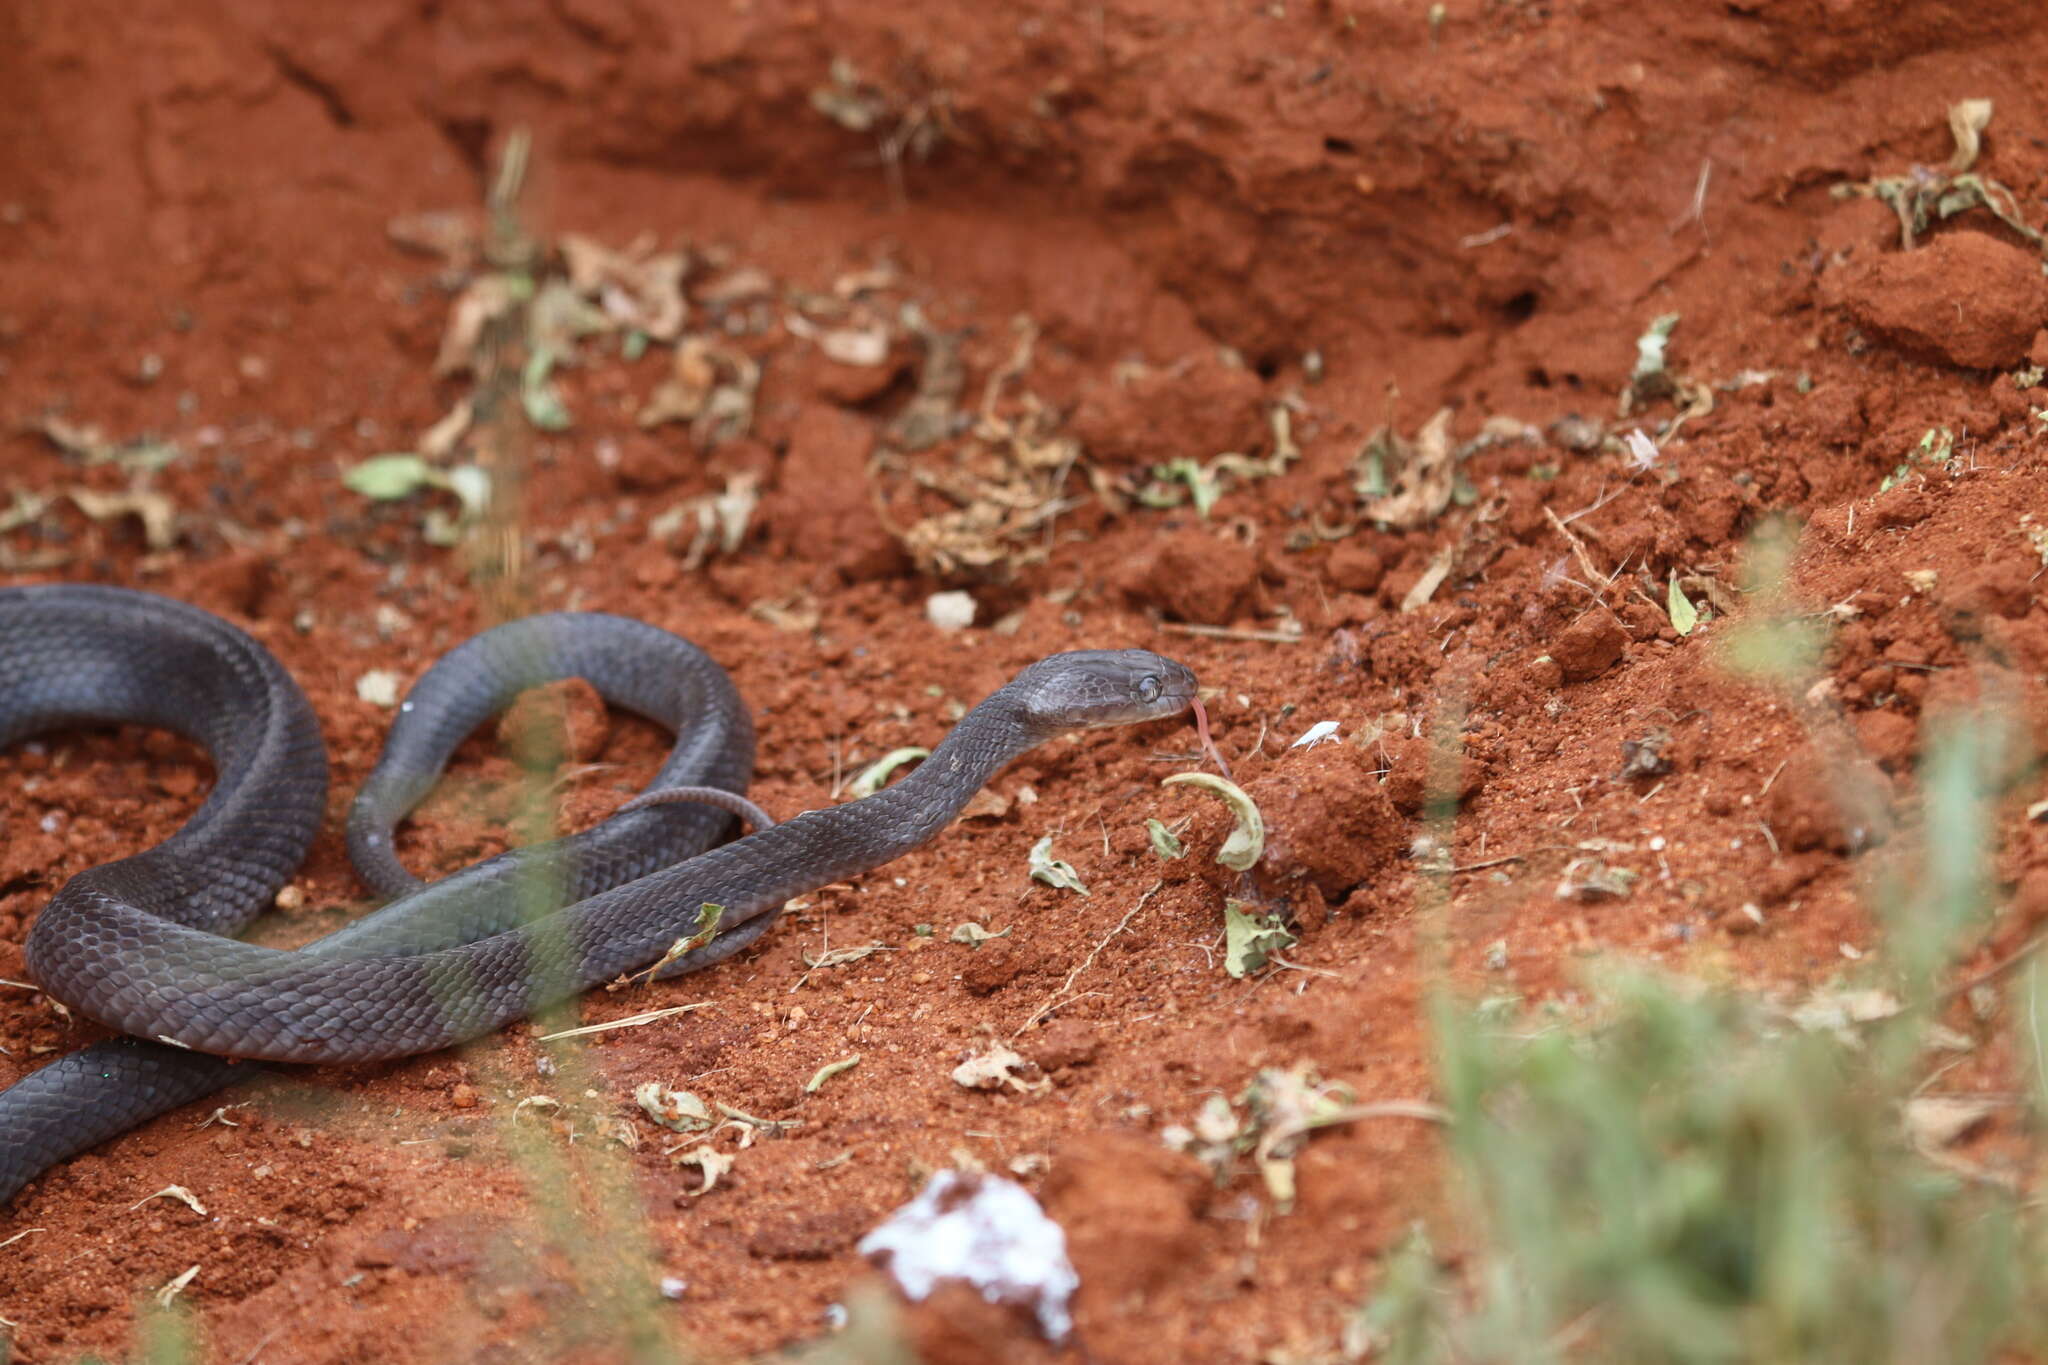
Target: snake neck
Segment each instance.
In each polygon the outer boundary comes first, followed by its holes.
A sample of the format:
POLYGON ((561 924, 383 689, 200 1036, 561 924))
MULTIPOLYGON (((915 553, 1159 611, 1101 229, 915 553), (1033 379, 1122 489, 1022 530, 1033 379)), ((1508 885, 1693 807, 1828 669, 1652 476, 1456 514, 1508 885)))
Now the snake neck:
MULTIPOLYGON (((1014 759, 1051 736, 1046 730, 1024 724, 1015 707, 1002 705, 1000 692, 970 713, 915 770, 883 791, 854 802, 806 812, 705 856, 720 873, 716 890, 733 896, 727 908, 759 910, 878 867, 932 840, 950 824, 977 791, 1014 759), (747 886, 743 893, 729 876, 735 871, 747 886)), ((698 886, 691 864, 682 864, 675 872, 698 886)))

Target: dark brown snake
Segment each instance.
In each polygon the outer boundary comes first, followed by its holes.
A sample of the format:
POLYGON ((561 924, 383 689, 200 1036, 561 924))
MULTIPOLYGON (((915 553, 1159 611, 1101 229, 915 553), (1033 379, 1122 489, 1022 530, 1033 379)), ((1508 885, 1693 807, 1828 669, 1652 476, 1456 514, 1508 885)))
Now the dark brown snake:
POLYGON ((222 1058, 329 1063, 397 1057, 438 1049, 497 1029, 537 1008, 654 963, 698 928, 702 906, 722 906, 714 939, 660 966, 663 978, 711 966, 754 942, 788 899, 886 863, 938 835, 979 788, 1022 752, 1071 729, 1172 717, 1194 702, 1195 678, 1185 666, 1143 650, 1071 652, 1036 661, 968 713, 917 770, 871 797, 799 816, 715 848, 732 817, 702 800, 630 808, 582 834, 500 855, 423 886, 397 863, 390 832, 432 785, 459 741, 528 686, 574 675, 588 679, 607 701, 671 727, 677 742, 648 789, 743 793, 753 768, 753 725, 728 676, 704 653, 668 632, 624 618, 575 612, 534 617, 495 628, 450 651, 409 692, 348 822, 350 854, 366 882, 395 901, 301 951, 269 949, 228 938, 267 906, 299 864, 320 823, 327 781, 321 740, 307 698, 268 651, 240 629, 202 610, 147 593, 96 585, 0 588, 0 748, 46 729, 129 722, 183 733, 208 751, 217 777, 201 810, 161 845, 74 876, 37 917, 23 949, 38 985, 71 1008, 136 1037, 75 1052, 0 1093, 0 1201, 52 1164, 250 1073, 222 1058))

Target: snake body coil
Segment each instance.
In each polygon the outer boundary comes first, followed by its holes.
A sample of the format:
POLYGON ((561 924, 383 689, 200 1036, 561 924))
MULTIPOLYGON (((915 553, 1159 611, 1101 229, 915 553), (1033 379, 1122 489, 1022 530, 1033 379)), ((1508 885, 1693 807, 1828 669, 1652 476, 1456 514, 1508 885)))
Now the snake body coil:
POLYGON ((354 1062, 434 1050, 495 1029, 547 1003, 651 964, 696 928, 701 905, 723 906, 716 938, 660 968, 665 977, 713 965, 753 942, 787 899, 878 866, 934 837, 996 770, 1062 730, 1178 714, 1193 698, 1192 673, 1146 651, 1089 651, 1042 659, 971 711, 916 771, 873 797, 795 818, 714 849, 731 816, 703 805, 651 804, 554 843, 509 852, 422 887, 395 860, 390 830, 430 786, 462 737, 529 685, 582 675, 609 701, 671 727, 678 741, 649 790, 696 785, 743 793, 753 765, 753 728, 730 680, 710 658, 672 634, 622 618, 576 613, 528 618, 478 636, 440 660, 406 697, 381 759, 350 814, 349 852, 367 882, 399 900, 299 952, 231 940, 295 870, 319 823, 327 782, 318 731, 305 697, 262 645, 209 613, 146 593, 96 586, 0 588, 0 747, 40 730, 85 723, 135 722, 185 733, 210 753, 217 780, 201 810, 162 845, 74 876, 40 914, 24 945, 30 971, 44 990, 82 1012, 140 1038, 84 1049, 0 1092, 0 1200, 52 1163, 247 1073, 208 1054, 282 1062, 354 1062))

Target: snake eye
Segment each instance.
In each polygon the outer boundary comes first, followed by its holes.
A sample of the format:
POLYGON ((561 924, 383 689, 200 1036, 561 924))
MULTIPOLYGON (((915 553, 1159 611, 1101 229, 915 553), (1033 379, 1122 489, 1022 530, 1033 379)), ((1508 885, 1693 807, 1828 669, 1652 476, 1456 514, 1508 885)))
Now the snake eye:
POLYGON ((1138 682, 1137 689, 1140 700, 1144 703, 1149 704, 1157 700, 1161 691, 1160 679, 1155 675, 1144 675, 1138 682))

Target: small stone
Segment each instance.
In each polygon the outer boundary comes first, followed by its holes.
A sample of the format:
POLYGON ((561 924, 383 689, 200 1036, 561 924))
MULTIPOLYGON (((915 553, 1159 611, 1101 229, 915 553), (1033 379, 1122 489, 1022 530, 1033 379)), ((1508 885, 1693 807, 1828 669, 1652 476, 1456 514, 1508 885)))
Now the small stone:
POLYGON ((474 1087, 467 1083, 457 1083, 450 1092, 450 1101, 454 1108, 469 1109, 476 1107, 478 1102, 478 1094, 474 1087))
POLYGON ((978 604, 970 593, 963 591, 950 591, 933 594, 926 601, 926 615, 931 624, 943 632, 958 632, 974 624, 978 604))

